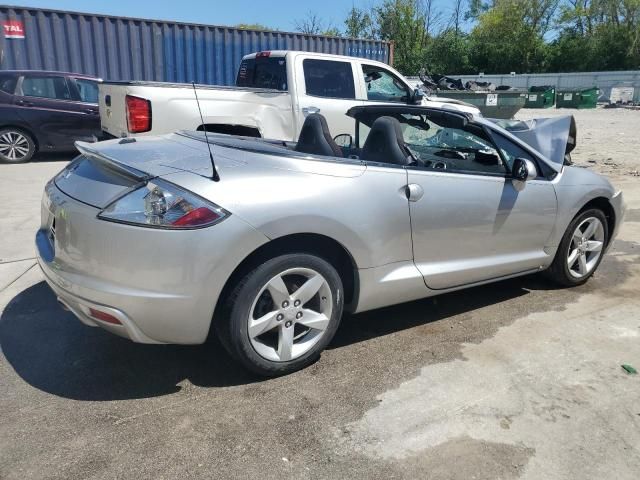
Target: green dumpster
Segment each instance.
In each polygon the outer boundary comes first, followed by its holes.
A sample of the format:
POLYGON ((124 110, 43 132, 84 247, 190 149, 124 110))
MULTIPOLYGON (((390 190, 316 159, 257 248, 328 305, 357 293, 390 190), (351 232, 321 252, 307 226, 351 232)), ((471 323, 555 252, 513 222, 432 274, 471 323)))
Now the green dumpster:
POLYGON ((599 91, 598 87, 590 87, 592 88, 567 90, 558 90, 556 96, 556 108, 574 108, 581 109, 596 108, 599 91))
POLYGON ((533 86, 529 88, 524 108, 549 108, 553 106, 555 102, 555 86, 533 86))
POLYGON ((524 105, 526 100, 527 92, 520 90, 499 90, 494 92, 446 90, 439 90, 432 93, 433 96, 458 100, 478 107, 484 117, 488 118, 511 119, 524 105))

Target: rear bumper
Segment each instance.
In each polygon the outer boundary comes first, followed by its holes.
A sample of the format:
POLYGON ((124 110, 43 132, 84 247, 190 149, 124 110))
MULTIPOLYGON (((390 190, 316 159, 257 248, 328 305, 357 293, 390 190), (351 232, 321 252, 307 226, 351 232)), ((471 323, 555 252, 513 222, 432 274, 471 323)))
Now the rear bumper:
MULTIPOLYGON (((95 327, 101 327, 110 332, 119 336, 127 338, 135 342, 152 344, 163 343, 153 339, 144 334, 131 318, 125 313, 115 308, 106 306, 77 296, 66 290, 59 283, 64 283, 49 267, 46 261, 43 260, 41 256, 38 256, 38 263, 42 270, 46 281, 56 295, 59 302, 66 309, 70 311, 83 323, 88 326, 95 327), (91 316, 92 309, 107 313, 117 319, 120 323, 120 325, 98 320, 91 316)), ((40 238, 36 240, 38 243, 49 240, 40 238)), ((41 238, 43 234, 41 230, 38 234, 41 238)))
POLYGON ((37 259, 46 280, 62 303, 87 325, 98 326, 139 343, 199 344, 206 340, 218 298, 228 278, 244 257, 268 239, 234 215, 209 228, 179 232, 124 225, 96 219, 99 210, 66 196, 52 182, 46 188, 42 210, 42 224, 35 237, 37 259), (92 308, 116 318, 121 325, 105 322, 90 316, 92 308), (55 217, 55 239, 51 240, 50 227, 55 217))

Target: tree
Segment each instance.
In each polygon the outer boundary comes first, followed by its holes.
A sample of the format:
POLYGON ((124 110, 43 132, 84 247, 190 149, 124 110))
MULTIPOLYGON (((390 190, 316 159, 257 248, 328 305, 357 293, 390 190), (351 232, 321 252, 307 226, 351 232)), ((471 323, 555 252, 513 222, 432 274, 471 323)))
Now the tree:
POLYGON ((263 25, 258 23, 250 24, 241 23, 236 25, 236 28, 244 30, 260 30, 277 31, 277 29, 263 25))
POLYGON ((418 0, 386 0, 374 9, 379 37, 383 40, 393 41, 395 46, 394 65, 402 73, 408 75, 417 74, 423 65, 428 40, 434 12, 431 8, 431 1, 425 3, 418 0))
POLYGON ((477 22, 470 35, 471 60, 478 69, 494 73, 506 73, 512 71, 523 73, 545 70, 547 56, 547 45, 544 40, 560 0, 494 0, 488 9, 478 15, 477 22))
POLYGON ((371 15, 364 10, 353 6, 347 15, 347 17, 344 22, 346 28, 345 31, 345 36, 353 38, 374 38, 375 34, 374 27, 374 23, 371 15))
POLYGON ((295 20, 294 21, 295 29, 304 34, 313 35, 318 35, 323 29, 323 23, 319 16, 315 12, 309 11, 304 18, 295 20))

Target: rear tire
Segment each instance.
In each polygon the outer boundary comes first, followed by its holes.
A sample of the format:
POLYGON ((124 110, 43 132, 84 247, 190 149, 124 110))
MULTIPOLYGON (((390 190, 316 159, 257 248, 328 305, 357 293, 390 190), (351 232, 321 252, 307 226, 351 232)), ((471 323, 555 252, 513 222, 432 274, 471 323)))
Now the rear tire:
POLYGON ((0 162, 5 163, 25 163, 31 160, 36 150, 35 144, 31 136, 22 130, 12 127, 0 129, 0 162))
POLYGON ((571 287, 583 284, 593 275, 602 260, 604 251, 608 242, 608 225, 604 213, 598 209, 589 209, 576 216, 569 225, 558 248, 553 262, 547 272, 549 277, 561 286, 571 287))
POLYGON ((233 358, 255 373, 265 376, 280 376, 302 369, 318 359, 321 353, 332 339, 339 325, 343 309, 343 287, 340 277, 334 267, 325 260, 313 255, 300 253, 283 255, 269 260, 246 274, 234 287, 226 300, 220 316, 215 322, 214 327, 223 345, 233 358))

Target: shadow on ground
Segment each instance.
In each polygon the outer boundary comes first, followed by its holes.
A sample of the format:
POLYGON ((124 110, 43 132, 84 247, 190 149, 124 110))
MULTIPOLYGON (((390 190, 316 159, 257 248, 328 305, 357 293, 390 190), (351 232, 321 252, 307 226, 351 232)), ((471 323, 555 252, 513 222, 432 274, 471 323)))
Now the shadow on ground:
MULTIPOLYGON (((58 396, 80 400, 107 400, 141 398, 170 394, 180 390, 179 383, 186 379, 196 385, 207 387, 223 387, 250 383, 262 380, 244 371, 233 362, 216 342, 201 346, 148 345, 135 344, 99 329, 85 326, 70 313, 60 308, 53 293, 43 281, 22 292, 11 301, 0 318, 0 346, 5 357, 20 377, 36 388, 58 396)), ((439 320, 466 312, 526 295, 535 280, 522 281, 492 285, 440 296, 437 301, 427 299, 345 318, 330 348, 339 348, 439 320)))
MULTIPOLYGON (((231 360, 216 341, 200 346, 150 345, 136 344, 101 330, 83 325, 70 313, 60 308, 53 293, 44 281, 23 291, 11 300, 0 318, 0 348, 9 363, 21 378, 36 388, 58 396, 80 400, 102 401, 153 397, 178 392, 184 379, 203 387, 220 387, 249 384, 263 379, 248 373, 231 360)), ((456 317, 460 320, 471 317, 480 309, 505 303, 507 321, 517 318, 522 307, 532 311, 555 309, 562 310, 566 304, 577 299, 582 294, 595 291, 614 295, 629 274, 628 264, 616 257, 639 254, 637 243, 617 240, 616 247, 600 268, 599 273, 584 286, 555 293, 556 287, 540 275, 522 277, 351 316, 346 316, 329 349, 340 349, 376 338, 456 317), (526 296, 535 291, 536 301, 513 301, 526 296)), ((479 318, 480 323, 471 323, 470 328, 480 330, 489 319, 479 318)), ((483 336, 484 332, 479 331, 462 341, 474 341, 475 336, 483 336)))

